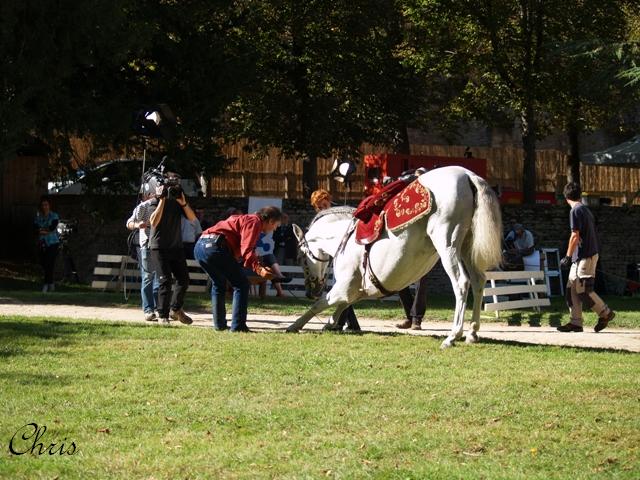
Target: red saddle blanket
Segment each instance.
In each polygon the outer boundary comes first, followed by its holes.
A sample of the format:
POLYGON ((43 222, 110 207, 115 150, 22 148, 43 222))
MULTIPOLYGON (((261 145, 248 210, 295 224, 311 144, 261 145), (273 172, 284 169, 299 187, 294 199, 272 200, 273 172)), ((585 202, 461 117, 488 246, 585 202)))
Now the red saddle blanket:
POLYGON ((354 216, 359 219, 356 225, 356 242, 363 245, 371 244, 378 239, 386 223, 387 228, 393 232, 399 231, 431 212, 431 196, 429 190, 416 180, 407 185, 400 179, 386 187, 380 194, 365 198, 354 212, 354 216))

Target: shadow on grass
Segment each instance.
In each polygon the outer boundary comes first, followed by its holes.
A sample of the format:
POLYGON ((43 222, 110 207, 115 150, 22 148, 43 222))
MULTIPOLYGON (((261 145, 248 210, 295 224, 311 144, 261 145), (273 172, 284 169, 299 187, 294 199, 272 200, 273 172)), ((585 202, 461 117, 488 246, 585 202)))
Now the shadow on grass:
POLYGON ((106 339, 118 338, 122 335, 121 330, 123 326, 129 329, 143 328, 148 329, 146 324, 105 322, 101 323, 95 322, 46 320, 41 322, 0 321, 0 359, 29 353, 20 343, 24 342, 29 346, 39 347, 40 345, 34 342, 41 340, 55 340, 56 347, 66 347, 80 343, 84 345, 91 344, 96 344, 106 339))
POLYGON ((563 315, 559 313, 551 313, 548 315, 549 321, 549 325, 552 327, 556 327, 561 326, 562 322, 563 315))
POLYGON ((58 386, 71 384, 74 380, 72 376, 66 375, 44 374, 35 374, 20 372, 16 373, 0 373, 0 379, 6 379, 18 385, 33 386, 35 385, 40 386, 51 386, 53 385, 58 386))
POLYGON ((529 318, 528 323, 530 327, 540 327, 541 325, 542 314, 540 313, 534 313, 529 315, 529 318))
POLYGON ((517 313, 513 313, 507 321, 508 326, 520 326, 522 325, 522 321, 523 315, 519 312, 515 312, 517 313))
POLYGON ((480 342, 481 344, 502 345, 525 348, 554 348, 568 350, 568 349, 583 352, 612 353, 622 354, 637 355, 637 353, 619 349, 611 348, 604 348, 588 347, 564 345, 557 345, 541 344, 526 342, 518 342, 511 340, 503 340, 481 337, 480 342))

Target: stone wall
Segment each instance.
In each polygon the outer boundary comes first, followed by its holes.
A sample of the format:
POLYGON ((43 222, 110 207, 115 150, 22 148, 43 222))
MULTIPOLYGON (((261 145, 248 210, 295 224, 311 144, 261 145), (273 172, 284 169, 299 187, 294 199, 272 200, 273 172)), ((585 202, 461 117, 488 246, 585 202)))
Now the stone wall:
MULTIPOLYGON (((126 253, 126 240, 128 233, 124 225, 135 205, 135 197, 92 197, 59 196, 54 198, 54 208, 62 218, 78 219, 78 230, 69 241, 69 250, 78 270, 82 282, 89 283, 97 255, 101 253, 122 254, 126 253)), ((624 288, 627 263, 640 261, 640 207, 626 208, 601 206, 591 208, 597 220, 598 233, 601 243, 601 271, 608 273, 604 278, 607 291, 621 293, 624 288)), ((507 227, 512 218, 522 224, 534 234, 537 247, 558 248, 562 257, 569 238, 568 216, 570 207, 564 204, 556 206, 532 206, 510 205, 503 207, 503 221, 507 227)), ((196 199, 192 205, 204 208, 208 218, 213 221, 219 219, 228 207, 234 206, 246 211, 249 200, 245 198, 196 199)), ((305 200, 284 200, 283 208, 290 216, 292 222, 303 226, 308 224, 315 213, 305 200)), ((448 279, 439 262, 430 274, 430 292, 452 293, 448 279)), ((62 261, 58 269, 62 272, 62 261)))

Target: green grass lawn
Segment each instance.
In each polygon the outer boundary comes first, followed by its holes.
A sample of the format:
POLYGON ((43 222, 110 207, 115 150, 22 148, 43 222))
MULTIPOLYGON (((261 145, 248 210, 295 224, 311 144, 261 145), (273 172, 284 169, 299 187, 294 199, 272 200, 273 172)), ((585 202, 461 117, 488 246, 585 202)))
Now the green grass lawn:
MULTIPOLYGON (((529 479, 640 478, 640 412, 639 389, 640 355, 556 347, 520 346, 487 342, 440 351, 438 339, 412 336, 303 334, 233 334, 198 328, 169 328, 101 322, 0 317, 0 478, 302 478, 529 479), (76 443, 76 455, 11 455, 7 445, 21 426, 34 422, 48 427, 40 441, 76 443)), ((30 441, 23 441, 18 448, 28 449, 30 441)))

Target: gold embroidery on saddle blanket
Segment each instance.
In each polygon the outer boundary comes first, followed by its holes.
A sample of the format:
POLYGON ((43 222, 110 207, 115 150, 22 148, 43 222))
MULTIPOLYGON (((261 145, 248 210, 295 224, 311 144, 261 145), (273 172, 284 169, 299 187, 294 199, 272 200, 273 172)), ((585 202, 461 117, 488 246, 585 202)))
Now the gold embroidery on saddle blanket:
POLYGON ((356 223, 356 243, 363 245, 371 244, 378 240, 386 224, 387 228, 393 232, 401 230, 426 215, 430 213, 432 207, 430 192, 416 180, 391 198, 384 208, 379 214, 373 213, 367 222, 360 220, 356 223))
POLYGON ((430 191, 416 180, 396 195, 393 198, 384 208, 385 218, 387 227, 390 231, 395 232, 401 230, 430 213, 432 205, 430 191))

